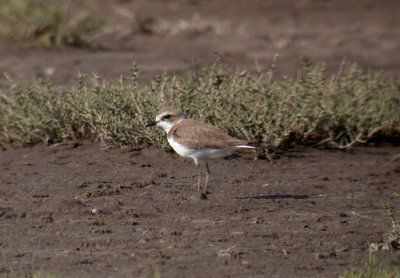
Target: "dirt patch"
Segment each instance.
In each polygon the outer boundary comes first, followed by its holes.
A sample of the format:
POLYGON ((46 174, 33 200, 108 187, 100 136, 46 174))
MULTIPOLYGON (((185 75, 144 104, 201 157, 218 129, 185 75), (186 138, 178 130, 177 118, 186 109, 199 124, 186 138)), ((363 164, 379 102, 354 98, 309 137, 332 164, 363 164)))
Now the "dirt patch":
MULTIPOLYGON (((186 74, 188 70, 194 70, 213 63, 219 55, 232 69, 251 70, 269 67, 275 55, 279 55, 277 66, 277 76, 285 75, 294 76, 299 67, 300 60, 303 56, 314 62, 326 62, 328 72, 337 72, 340 64, 344 58, 357 62, 365 69, 371 68, 381 70, 390 75, 397 76, 400 71, 400 37, 398 33, 400 26, 400 4, 397 0, 379 1, 370 0, 362 1, 322 1, 318 0, 282 1, 246 1, 242 0, 198 1, 175 0, 171 1, 148 0, 140 1, 101 1, 86 1, 96 7, 98 16, 112 20, 118 28, 114 33, 99 38, 96 42, 102 49, 92 49, 65 47, 53 49, 20 49, 0 42, 0 72, 7 72, 13 79, 25 81, 51 76, 55 83, 60 85, 71 84, 78 72, 90 74, 94 72, 106 78, 117 78, 128 71, 128 67, 134 62, 142 66, 144 72, 141 78, 146 79, 165 73, 186 74), (140 31, 136 25, 150 22, 147 27, 150 32, 140 31)), ((81 1, 70 1, 70 7, 81 10, 81 1)), ((0 85, 7 84, 6 79, 1 78, 0 85)))
MULTIPOLYGON (((100 151, 97 144, 85 142, 50 147, 38 146, 28 149, 11 150, 0 153, 0 220, 1 224, 0 241, 1 249, 0 272, 3 276, 13 270, 19 273, 37 272, 41 270, 79 277, 142 276, 158 269, 163 277, 210 277, 233 276, 271 277, 312 276, 337 277, 352 266, 362 267, 368 254, 369 242, 378 242, 391 227, 391 219, 383 215, 384 204, 389 202, 398 207, 398 201, 391 196, 398 190, 399 172, 397 162, 391 160, 399 151, 398 146, 360 147, 349 152, 307 149, 290 151, 272 164, 265 160, 247 160, 243 158, 222 159, 211 162, 210 194, 208 200, 199 200, 196 196, 196 169, 192 161, 182 159, 178 155, 155 149, 136 151, 118 150, 100 151)), ((380 256, 391 258, 391 252, 380 252, 380 256)))

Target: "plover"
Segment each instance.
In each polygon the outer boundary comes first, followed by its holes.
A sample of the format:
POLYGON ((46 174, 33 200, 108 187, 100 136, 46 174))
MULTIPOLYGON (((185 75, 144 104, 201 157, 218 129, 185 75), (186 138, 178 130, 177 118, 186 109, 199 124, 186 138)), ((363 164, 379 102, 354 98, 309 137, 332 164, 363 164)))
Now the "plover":
POLYGON ((201 172, 200 161, 205 161, 205 179, 203 192, 200 196, 206 199, 207 187, 210 173, 208 160, 227 156, 232 154, 235 150, 242 149, 254 149, 254 147, 247 145, 245 141, 239 140, 228 135, 218 128, 209 124, 195 120, 186 118, 182 111, 173 107, 166 107, 159 110, 156 116, 156 120, 147 124, 146 127, 155 126, 159 127, 165 130, 167 134, 167 138, 169 143, 176 153, 183 157, 187 157, 192 158, 198 169, 198 191, 200 194, 201 184, 201 172))

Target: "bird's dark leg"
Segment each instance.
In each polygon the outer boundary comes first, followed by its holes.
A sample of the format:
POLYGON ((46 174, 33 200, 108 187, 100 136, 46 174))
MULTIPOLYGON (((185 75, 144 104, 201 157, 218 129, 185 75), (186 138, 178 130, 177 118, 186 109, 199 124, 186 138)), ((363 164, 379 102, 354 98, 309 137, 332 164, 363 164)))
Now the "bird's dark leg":
POLYGON ((207 188, 210 172, 208 162, 206 159, 205 163, 206 161, 206 170, 205 183, 204 190, 204 194, 207 194, 207 188))
POLYGON ((197 165, 198 173, 198 182, 197 186, 198 188, 198 192, 200 192, 201 186, 201 168, 198 161, 195 161, 196 167, 197 165))

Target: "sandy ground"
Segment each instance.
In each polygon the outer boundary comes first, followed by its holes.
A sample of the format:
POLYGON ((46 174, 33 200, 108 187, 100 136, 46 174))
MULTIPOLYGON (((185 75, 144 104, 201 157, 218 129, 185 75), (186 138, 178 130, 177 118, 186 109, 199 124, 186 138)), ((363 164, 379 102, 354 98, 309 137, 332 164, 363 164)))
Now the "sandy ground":
MULTIPOLYGON (((398 209, 400 201, 392 196, 399 190, 399 164, 391 159, 400 152, 399 146, 389 145, 358 147, 350 151, 300 148, 283 153, 273 162, 240 158, 222 159, 211 163, 210 195, 207 201, 196 198, 196 170, 192 161, 181 159, 178 155, 151 148, 140 151, 117 150, 101 151, 97 144, 85 141, 68 143, 51 147, 37 146, 32 148, 0 150, 0 276, 11 275, 12 271, 23 274, 42 272, 58 273, 66 277, 152 277, 159 273, 164 277, 337 277, 352 266, 362 267, 367 259, 369 242, 380 242, 391 226, 391 219, 385 215, 384 204, 389 203, 398 209)), ((121 9, 142 21, 152 17, 156 33, 149 35, 126 28, 122 37, 115 34, 98 40, 102 50, 63 47, 55 49, 20 49, 3 42, 0 46, 0 71, 8 73, 11 78, 26 82, 51 75, 56 85, 69 87, 78 71, 85 73, 96 72, 107 78, 118 78, 134 61, 142 66, 144 80, 164 72, 182 74, 214 62, 218 53, 231 69, 250 69, 269 66, 274 56, 279 54, 277 75, 295 76, 301 56, 316 62, 326 62, 328 71, 335 72, 344 58, 357 62, 365 69, 377 69, 398 78, 400 70, 400 10, 398 1, 182 1, 87 1, 100 7, 99 13, 129 24, 133 20, 121 15, 121 9), (161 32, 162 28, 169 30, 167 34, 161 32)), ((377 252, 378 257, 389 263, 398 262, 392 252, 377 252)), ((8 82, 3 77, 0 87, 8 82)))
MULTIPOLYGON (((56 84, 72 84, 78 72, 85 74, 97 73, 106 78, 117 78, 122 74, 127 73, 129 67, 134 63, 140 64, 144 72, 142 78, 146 80, 163 73, 185 74, 190 70, 195 70, 215 62, 219 55, 232 70, 241 69, 250 70, 269 67, 277 54, 277 76, 287 75, 294 77, 300 65, 301 58, 306 58, 313 62, 325 62, 330 73, 337 72, 341 62, 345 59, 359 63, 365 70, 370 69, 381 70, 387 74, 398 77, 400 70, 400 20, 400 4, 397 0, 335 1, 314 0, 278 1, 235 0, 203 1, 178 0, 166 1, 161 0, 119 1, 92 0, 84 2, 89 6, 97 7, 99 15, 111 19, 118 30, 94 42, 105 50, 64 47, 54 49, 20 49, 4 43, 0 44, 0 72, 7 72, 11 78, 24 81, 51 76, 56 84), (153 21, 147 28, 155 33, 150 35, 137 30, 138 22, 153 21)), ((81 7, 81 1, 72 0, 71 6, 81 7)), ((2 77, 0 85, 7 84, 6 79, 2 77)))
MULTIPOLYGON (((352 266, 362 267, 367 259, 369 242, 380 242, 383 236, 391 227, 391 219, 385 215, 384 203, 392 203, 398 209, 398 201, 391 196, 398 190, 400 176, 399 165, 390 160, 400 149, 392 146, 359 147, 350 152, 308 149, 291 150, 272 164, 265 160, 248 160, 241 158, 224 159, 211 162, 212 173, 208 200, 199 200, 196 193, 196 169, 192 161, 182 159, 175 154, 153 149, 138 151, 116 150, 100 151, 98 145, 87 141, 51 147, 38 146, 28 149, 9 150, 0 154, 0 219, 1 223, 0 238, 1 251, 0 274, 6 274, 12 269, 18 272, 50 271, 72 277, 141 277, 156 269, 165 277, 337 277, 352 266)), ((378 255, 392 261, 392 252, 383 252, 378 255)))

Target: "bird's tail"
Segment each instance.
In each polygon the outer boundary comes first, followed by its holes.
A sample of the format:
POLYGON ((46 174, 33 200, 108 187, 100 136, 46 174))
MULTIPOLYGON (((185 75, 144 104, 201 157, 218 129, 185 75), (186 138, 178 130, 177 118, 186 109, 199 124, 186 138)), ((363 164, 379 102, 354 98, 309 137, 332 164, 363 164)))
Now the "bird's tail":
POLYGON ((240 148, 255 149, 255 147, 247 145, 238 145, 235 147, 240 148))

